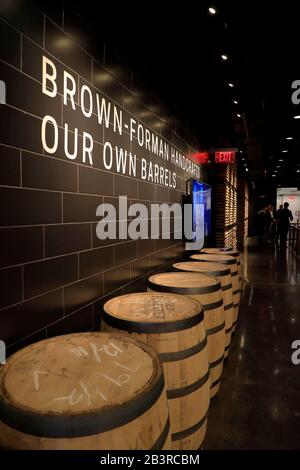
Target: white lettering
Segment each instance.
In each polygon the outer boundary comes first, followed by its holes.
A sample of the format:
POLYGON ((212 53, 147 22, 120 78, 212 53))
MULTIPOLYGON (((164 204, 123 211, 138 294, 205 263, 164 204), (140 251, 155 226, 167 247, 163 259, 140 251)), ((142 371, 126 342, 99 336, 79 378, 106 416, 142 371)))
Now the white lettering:
POLYGON ((52 61, 45 56, 43 54, 42 61, 42 92, 47 95, 53 98, 57 95, 57 83, 56 85, 57 71, 55 65, 52 61), (47 82, 51 83, 52 87, 49 87, 47 82), (49 67, 50 68, 52 73, 48 72, 49 67))
POLYGON ((78 148, 78 130, 79 129, 75 128, 74 141, 74 149, 73 153, 69 152, 69 147, 68 143, 69 139, 68 137, 70 134, 70 136, 74 134, 68 131, 68 125, 66 122, 65 126, 64 139, 64 150, 66 155, 68 159, 73 160, 74 160, 77 158, 78 148))
POLYGON ((56 121, 52 116, 48 115, 45 115, 43 119, 41 129, 41 138, 43 147, 46 152, 50 154, 54 154, 57 150, 58 146, 58 126, 56 121), (53 142, 51 146, 47 144, 46 137, 46 127, 48 123, 52 124, 53 128, 54 134, 53 142))
POLYGON ((87 85, 83 85, 81 89, 80 97, 81 103, 81 108, 84 115, 85 116, 89 118, 90 118, 93 112, 93 101, 92 94, 90 89, 87 85), (85 107, 85 106, 86 96, 88 97, 88 102, 87 111, 85 107))
POLYGON ((92 136, 88 133, 87 132, 83 132, 83 161, 85 164, 86 160, 86 155, 88 155, 88 157, 90 165, 93 165, 92 153, 93 149, 93 140, 92 136))
POLYGON ((71 105, 74 111, 76 109, 75 104, 74 98, 76 91, 76 84, 75 80, 72 75, 65 71, 64 70, 63 89, 64 96, 63 100, 65 107, 67 104, 68 96, 71 102, 71 105), (69 89, 68 84, 69 82, 71 86, 69 89))

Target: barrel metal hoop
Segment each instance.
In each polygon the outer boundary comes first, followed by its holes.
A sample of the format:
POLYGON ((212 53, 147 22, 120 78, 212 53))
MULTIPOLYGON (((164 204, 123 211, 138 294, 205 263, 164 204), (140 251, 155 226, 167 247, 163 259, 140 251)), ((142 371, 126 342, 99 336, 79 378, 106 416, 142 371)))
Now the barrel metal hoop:
POLYGON ((238 275, 238 271, 234 272, 232 272, 231 274, 232 278, 233 276, 237 276, 238 275))
MULTIPOLYGON (((236 304, 234 304, 234 308, 238 308, 240 304, 238 303, 236 304)), ((235 324, 235 323, 234 322, 234 324, 235 324)))
POLYGON ((153 445, 150 449, 151 450, 162 450, 167 439, 169 433, 170 427, 170 422, 169 418, 168 418, 165 425, 163 430, 161 434, 153 445))
POLYGON ((207 420, 208 416, 208 411, 207 411, 203 418, 197 423, 191 427, 179 432, 172 434, 172 441, 182 440, 183 439, 189 436, 197 431, 204 425, 207 420))
POLYGON ((233 295, 236 295, 240 293, 241 291, 242 290, 238 289, 234 291, 233 290, 233 295))
POLYGON ((232 331, 234 323, 230 328, 226 330, 225 328, 225 334, 228 334, 232 331))
POLYGON ((156 284, 149 280, 148 279, 147 284, 148 288, 158 292, 166 292, 179 294, 192 295, 204 294, 211 293, 219 291, 221 287, 220 283, 219 283, 205 287, 183 287, 167 286, 156 284))
POLYGON ((218 301, 210 304, 202 305, 205 312, 213 310, 217 308, 218 308, 223 305, 223 299, 222 299, 218 301))
POLYGON ((202 311, 191 317, 175 321, 169 322, 139 322, 123 319, 117 318, 111 315, 106 312, 103 312, 103 321, 111 327, 129 332, 133 332, 149 334, 169 333, 187 329, 191 328, 201 323, 204 319, 204 315, 203 311, 202 311))
POLYGON ((225 352, 227 352, 230 348, 230 344, 225 347, 225 352))
POLYGON ((224 286, 223 286, 221 290, 224 291, 230 290, 232 287, 232 283, 229 284, 224 286))
POLYGON ((234 307, 232 306, 235 304, 231 303, 226 305, 225 304, 224 309, 226 311, 230 309, 234 307))
POLYGON ((222 324, 215 326, 217 327, 211 328, 206 330, 207 335, 211 335, 221 331, 225 328, 225 322, 222 323, 222 324))
POLYGON ((162 372, 154 383, 152 388, 134 399, 114 408, 106 409, 91 413, 72 415, 43 415, 32 412, 19 409, 9 403, 2 397, 0 397, 0 419, 7 425, 21 432, 41 437, 62 438, 83 437, 108 431, 117 428, 134 420, 146 412, 156 403, 164 389, 164 380, 162 372))
POLYGON ((201 387, 209 380, 210 374, 209 369, 208 371, 205 375, 195 382, 187 386, 181 388, 175 389, 167 390, 167 398, 170 399, 174 399, 182 397, 192 393, 197 390, 201 387))
POLYGON ((224 353, 222 356, 215 361, 214 362, 210 362, 210 368, 212 368, 216 367, 221 364, 224 360, 224 353))
POLYGON ((212 388, 219 384, 221 381, 221 377, 219 377, 216 381, 212 383, 210 388, 212 388))
POLYGON ((164 362, 175 362, 177 361, 186 359, 193 356, 198 353, 202 351, 206 347, 207 343, 207 339, 205 336, 205 339, 194 346, 185 350, 167 353, 159 353, 158 355, 161 361, 164 362))

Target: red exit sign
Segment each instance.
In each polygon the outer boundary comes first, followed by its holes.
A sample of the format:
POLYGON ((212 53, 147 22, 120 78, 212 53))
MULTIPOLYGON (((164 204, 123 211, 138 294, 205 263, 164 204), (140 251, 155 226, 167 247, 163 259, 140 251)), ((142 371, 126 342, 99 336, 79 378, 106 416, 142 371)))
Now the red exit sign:
POLYGON ((234 163, 235 161, 235 151, 227 151, 223 150, 225 151, 216 151, 215 154, 215 162, 218 163, 234 163))

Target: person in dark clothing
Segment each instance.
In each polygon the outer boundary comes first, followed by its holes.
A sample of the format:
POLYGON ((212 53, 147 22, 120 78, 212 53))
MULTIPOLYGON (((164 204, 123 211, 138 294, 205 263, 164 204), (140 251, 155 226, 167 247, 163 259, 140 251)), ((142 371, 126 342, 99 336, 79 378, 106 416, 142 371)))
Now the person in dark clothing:
POLYGON ((290 223, 293 219, 293 217, 292 212, 288 209, 289 205, 286 201, 284 204, 284 208, 279 212, 278 217, 278 223, 280 239, 280 244, 281 248, 286 248, 287 239, 290 223))
POLYGON ((265 207, 258 212, 257 221, 257 227, 259 239, 259 242, 262 243, 264 242, 266 229, 266 213, 267 207, 265 207))
POLYGON ((279 206, 279 210, 278 208, 275 213, 276 227, 276 243, 278 243, 280 234, 279 227, 279 215, 282 209, 283 209, 283 205, 282 204, 279 206))
POLYGON ((273 225, 274 221, 274 215, 273 207, 272 205, 268 205, 265 211, 266 218, 266 222, 265 237, 267 243, 271 243, 272 240, 273 242, 274 236, 274 229, 273 225))

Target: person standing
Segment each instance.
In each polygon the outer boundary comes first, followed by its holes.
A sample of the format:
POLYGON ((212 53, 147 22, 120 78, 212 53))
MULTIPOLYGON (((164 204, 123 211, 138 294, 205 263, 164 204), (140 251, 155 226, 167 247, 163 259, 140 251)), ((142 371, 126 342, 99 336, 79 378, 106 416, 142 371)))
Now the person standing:
POLYGON ((289 205, 289 203, 285 202, 284 205, 283 209, 279 212, 278 217, 278 221, 280 240, 280 244, 281 248, 286 248, 287 238, 288 233, 290 225, 290 223, 293 219, 293 217, 292 212, 288 209, 289 205))
POLYGON ((273 228, 274 217, 273 206, 270 204, 269 204, 266 209, 265 213, 266 217, 266 231, 265 236, 267 243, 269 243, 274 239, 273 228))
POLYGON ((278 208, 275 213, 276 227, 276 243, 278 243, 280 234, 279 227, 279 217, 280 213, 283 209, 283 205, 282 204, 279 206, 279 210, 278 208))
POLYGON ((267 207, 263 207, 258 213, 257 220, 257 227, 259 239, 260 244, 261 243, 263 243, 265 239, 266 225, 266 213, 267 207))

